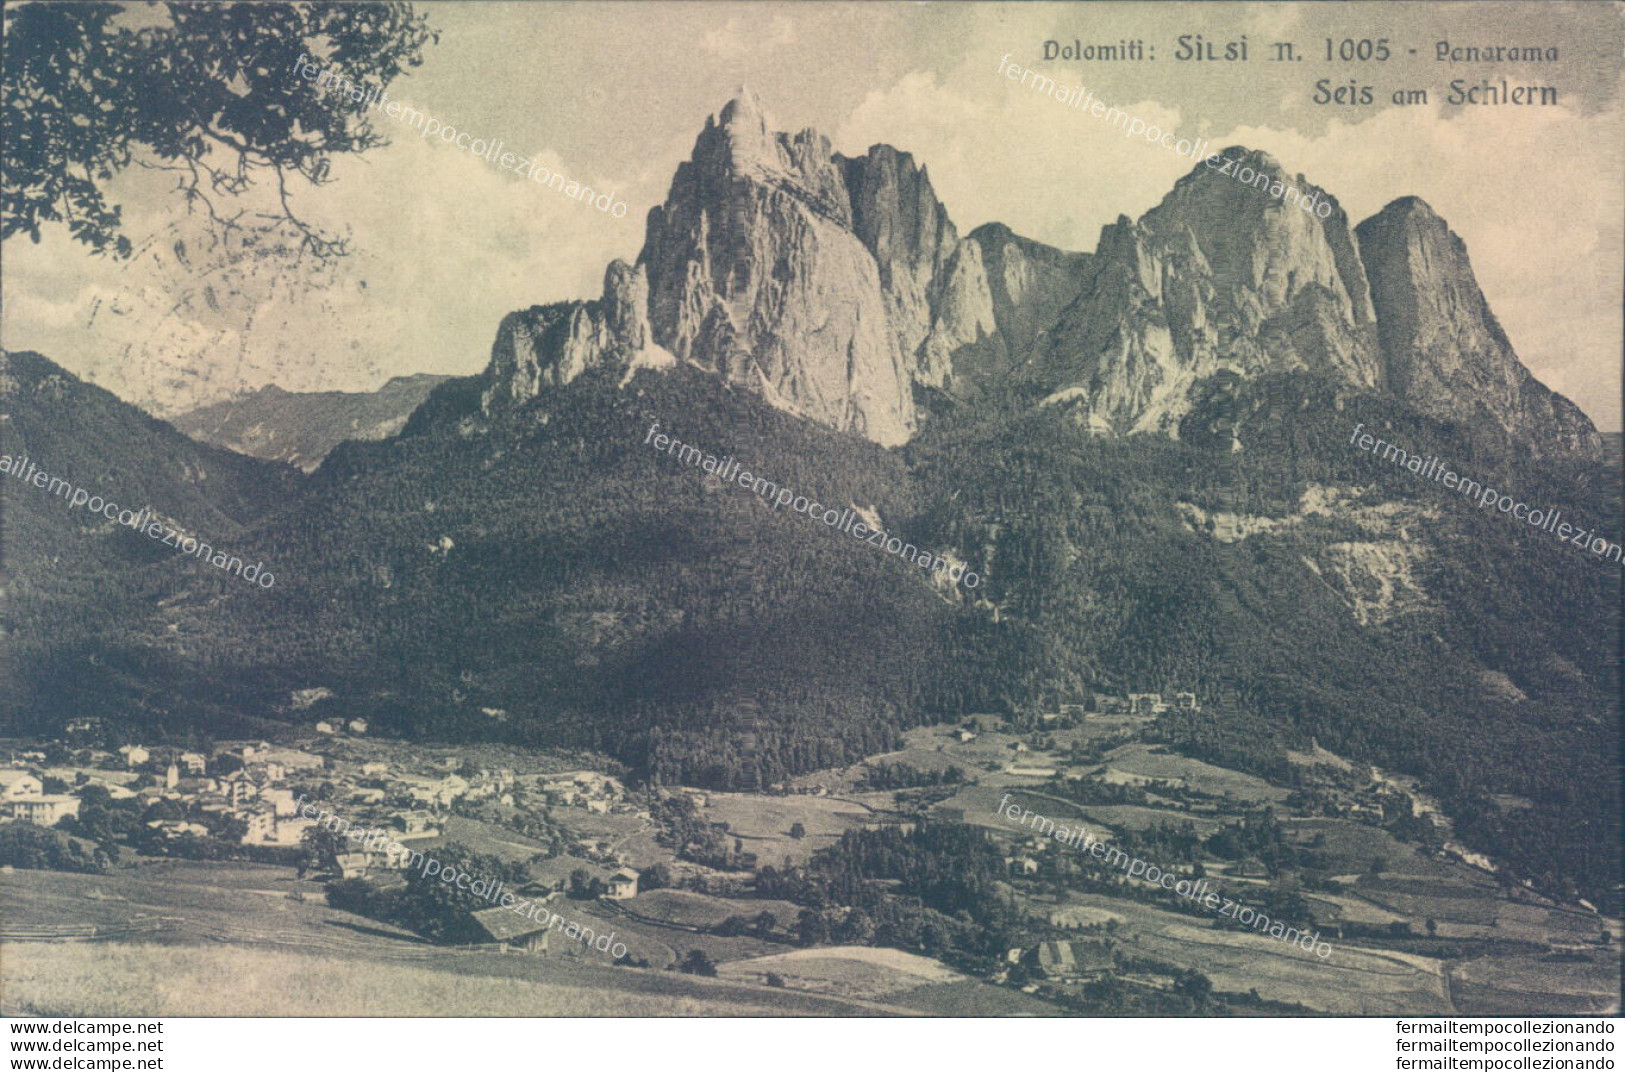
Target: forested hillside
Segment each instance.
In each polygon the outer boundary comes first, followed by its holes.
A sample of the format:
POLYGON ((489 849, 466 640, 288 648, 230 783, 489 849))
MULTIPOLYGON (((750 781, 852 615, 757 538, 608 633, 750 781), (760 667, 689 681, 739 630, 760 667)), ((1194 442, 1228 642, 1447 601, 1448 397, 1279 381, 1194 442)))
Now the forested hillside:
MULTIPOLYGON (((330 688, 326 709, 369 717, 379 732, 422 739, 493 740, 600 748, 660 782, 751 788, 888 749, 904 726, 985 710, 1024 715, 1095 688, 1121 692, 1170 687, 1197 691, 1212 710, 1183 731, 1183 748, 1265 772, 1312 736, 1339 753, 1419 775, 1457 817, 1462 836, 1550 887, 1601 898, 1617 879, 1617 857, 1598 849, 1614 822, 1619 568, 1348 445, 1356 422, 1486 482, 1605 529, 1618 500, 1600 465, 1515 459, 1495 435, 1426 418, 1393 400, 1297 374, 1214 385, 1185 421, 1182 437, 1093 438, 1065 407, 937 404, 921 437, 900 452, 816 427, 691 369, 616 381, 596 374, 507 414, 485 415, 476 378, 441 384, 398 439, 342 445, 313 476, 168 442, 166 426, 138 422, 118 450, 106 438, 135 412, 107 398, 94 454, 73 456, 64 473, 145 494, 139 460, 189 448, 211 476, 168 491, 198 518, 216 517, 277 574, 269 591, 169 557, 143 565, 119 551, 120 534, 79 527, 58 502, 27 506, 19 546, 32 557, 7 630, 24 636, 14 711, 37 731, 86 714, 126 721, 150 735, 319 715, 291 710, 294 689, 330 688), (664 432, 829 505, 873 508, 893 535, 967 559, 984 580, 976 590, 935 585, 917 567, 645 445, 652 420, 664 432), (1522 795, 1533 807, 1502 812, 1490 793, 1522 795), (36 557, 54 542, 65 550, 55 568, 36 557)), ((36 393, 17 398, 18 427, 32 430, 48 411, 36 393)), ((31 493, 6 490, 9 569, 13 505, 31 493)), ((37 453, 73 448, 30 432, 37 453)))

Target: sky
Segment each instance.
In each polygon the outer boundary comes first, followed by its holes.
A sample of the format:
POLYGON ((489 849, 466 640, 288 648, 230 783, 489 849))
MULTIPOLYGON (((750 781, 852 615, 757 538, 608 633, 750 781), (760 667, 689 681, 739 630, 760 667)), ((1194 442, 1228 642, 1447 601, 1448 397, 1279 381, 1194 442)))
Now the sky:
POLYGON ((1621 73, 1625 7, 1594 3, 1376 4, 502 3, 419 3, 442 37, 390 94, 475 137, 494 139, 628 205, 620 220, 380 115, 374 123, 392 144, 334 163, 330 184, 292 190, 301 214, 350 236, 355 253, 327 268, 273 253, 211 248, 208 228, 187 212, 164 174, 131 168, 110 187, 142 252, 128 263, 94 257, 59 230, 4 242, 0 346, 36 350, 122 397, 163 415, 272 383, 289 390, 372 390, 395 374, 477 372, 486 365, 498 321, 514 308, 599 296, 606 263, 638 256, 647 210, 661 202, 701 128, 744 85, 756 92, 781 130, 818 129, 849 155, 886 141, 922 162, 961 234, 995 219, 1040 242, 1092 251, 1104 224, 1151 209, 1192 163, 999 76, 1005 56, 1183 136, 1262 149, 1337 197, 1355 223, 1408 194, 1426 200, 1464 241, 1480 284, 1519 355, 1542 382, 1573 399, 1605 432, 1621 429, 1621 323, 1625 206, 1621 73), (1556 87, 1556 107, 1450 105, 1452 79, 1474 87, 1484 82, 1556 87), (1152 61, 1044 61, 1045 43, 1102 45, 1140 39, 1152 61), (1469 63, 1450 50, 1499 46, 1558 50, 1556 62, 1469 63), (1179 40, 1248 44, 1249 62, 1177 60, 1179 40), (1324 60, 1325 39, 1387 40, 1389 61, 1324 60), (1374 87, 1371 107, 1316 101, 1318 80, 1374 87), (1428 104, 1390 104, 1395 89, 1427 89, 1428 104), (1291 42, 1299 58, 1277 62, 1275 42, 1291 42))

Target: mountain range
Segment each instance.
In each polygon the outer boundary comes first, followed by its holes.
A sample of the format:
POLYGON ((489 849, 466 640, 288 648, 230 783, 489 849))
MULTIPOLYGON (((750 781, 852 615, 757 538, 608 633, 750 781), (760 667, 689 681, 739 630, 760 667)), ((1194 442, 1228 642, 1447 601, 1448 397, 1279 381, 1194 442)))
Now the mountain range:
POLYGON ((523 403, 600 365, 622 372, 679 361, 698 366, 786 411, 890 447, 907 442, 920 425, 922 392, 968 400, 997 388, 1043 405, 1064 403, 1100 432, 1175 431, 1197 384, 1223 371, 1249 376, 1302 369, 1389 394, 1442 419, 1481 418, 1530 451, 1600 457, 1600 436, 1578 407, 1542 386, 1523 366, 1482 296, 1462 241, 1424 202, 1407 196, 1353 228, 1335 197, 1261 153, 1234 146, 1219 155, 1330 204, 1329 216, 1297 212, 1262 190, 1200 165, 1137 222, 1120 216, 1090 255, 1058 251, 991 224, 962 237, 911 155, 880 144, 856 159, 837 154, 817 132, 776 133, 756 97, 744 91, 705 126, 663 204, 651 210, 638 264, 612 263, 599 302, 567 302, 514 314, 502 325, 488 376, 487 407, 523 403))
POLYGON ((198 408, 170 419, 179 431, 194 439, 254 457, 288 462, 307 472, 314 470, 336 444, 347 439, 370 440, 385 439, 399 432, 430 391, 449 377, 438 375, 422 374, 392 378, 375 392, 287 392, 272 383, 245 395, 198 408))
MULTIPOLYGON (((185 423, 225 442, 291 444, 293 466, 202 447, 34 354, 7 354, 0 368, 0 448, 132 505, 142 498, 203 533, 214 527, 278 576, 270 591, 148 548, 31 490, 6 486, 8 717, 32 732, 96 714, 141 736, 252 732, 326 711, 365 714, 382 733, 447 740, 497 739, 607 752, 656 782, 754 788, 886 750, 906 726, 984 711, 1029 714, 1088 694, 1176 687, 1202 695, 1210 720, 1164 727, 1169 747, 1288 779, 1283 750, 1313 740, 1344 755, 1417 775, 1457 818, 1459 836, 1555 893, 1610 898, 1617 879, 1618 570, 1347 445, 1356 424, 1618 537, 1619 486, 1589 419, 1529 375, 1486 304, 1460 240, 1425 203, 1404 197, 1353 227, 1338 204, 1321 220, 1200 165, 1138 221, 1116 220, 1092 253, 1063 252, 990 223, 962 236, 910 154, 882 145, 849 159, 816 132, 777 133, 757 100, 744 93, 708 121, 649 222, 641 256, 608 265, 601 297, 516 310, 498 324, 487 371, 434 384, 397 433, 359 442, 352 407, 303 407, 285 429, 277 394, 185 423), (984 584, 958 589, 645 445, 651 425, 819 502, 859 511, 902 540, 971 564, 984 584), (333 695, 305 711, 290 697, 318 687, 333 695)), ((1274 159, 1237 147, 1255 169, 1288 179, 1274 159)))

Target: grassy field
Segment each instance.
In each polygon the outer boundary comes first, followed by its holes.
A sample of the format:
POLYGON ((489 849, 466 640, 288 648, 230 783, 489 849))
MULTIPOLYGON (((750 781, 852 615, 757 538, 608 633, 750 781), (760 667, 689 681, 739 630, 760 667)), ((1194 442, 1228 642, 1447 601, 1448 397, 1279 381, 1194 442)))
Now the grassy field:
POLYGON ((1100 840, 1110 840, 1109 831, 1086 819, 1083 807, 1074 803, 1048 796, 1039 791, 1014 787, 976 786, 964 789, 937 805, 932 811, 956 818, 962 811, 964 823, 1012 837, 1041 836, 1033 827, 1037 820, 1030 820, 1026 826, 999 813, 998 808, 1004 798, 1008 796, 1010 803, 1052 820, 1058 824, 1065 822, 1075 828, 1081 818, 1091 835, 1100 840))
POLYGON ((713 793, 702 812, 709 821, 729 823, 731 835, 743 841, 746 850, 757 853, 761 862, 776 865, 787 855, 796 863, 805 863, 813 851, 831 844, 846 830, 871 821, 871 813, 859 804, 841 799, 804 794, 785 796, 713 793), (795 822, 802 823, 807 835, 803 838, 791 838, 788 833, 795 822))
POLYGON ((308 955, 240 946, 170 946, 117 943, 7 943, 0 983, 0 1010, 13 1015, 153 1017, 167 1015, 232 1016, 625 1016, 838 1015, 907 1014, 906 1009, 702 979, 669 972, 577 966, 528 956, 486 957, 493 965, 461 964, 462 971, 324 955, 308 955))
POLYGON ((896 950, 854 946, 832 946, 782 952, 725 965, 722 973, 726 978, 764 980, 769 972, 781 976, 788 988, 873 1000, 923 985, 966 981, 967 977, 931 959, 896 950))
POLYGON ((1115 933, 1123 952, 1198 970, 1210 978, 1217 990, 1244 993, 1254 988, 1266 999, 1299 1003, 1315 1010, 1335 1014, 1434 1015, 1453 1011, 1439 962, 1411 955, 1361 949, 1331 941, 1332 951, 1324 960, 1289 943, 1257 933, 1214 930, 1205 921, 1122 900, 1091 895, 1071 895, 1068 901, 1108 910, 1125 920, 1115 933))
POLYGON ((1060 1015, 1054 1007, 1013 990, 987 984, 961 974, 933 960, 898 950, 850 946, 839 946, 791 951, 726 965, 721 972, 724 978, 765 980, 769 972, 779 977, 787 989, 904 1005, 932 1015, 1060 1015))
POLYGON ((781 900, 747 900, 716 897, 684 890, 662 889, 643 894, 622 906, 641 915, 683 926, 712 927, 731 916, 743 916, 752 919, 763 911, 773 913, 780 928, 794 924, 801 910, 800 906, 781 900))
POLYGON ((1452 967, 1452 982, 1459 1012, 1475 1015, 1517 1015, 1535 1013, 1554 1015, 1620 1014, 1620 961, 1614 950, 1598 950, 1591 953, 1569 957, 1531 955, 1478 958, 1452 967))
POLYGON ((1222 824, 1214 819, 1179 811, 1130 805, 1086 805, 1086 814, 1098 823, 1112 827, 1136 831, 1148 830, 1160 823, 1175 824, 1189 822, 1201 836, 1206 837, 1219 829, 1222 824))
POLYGON ((1182 756, 1160 752, 1157 745, 1129 744, 1113 750, 1105 758, 1108 770, 1131 776, 1181 783, 1201 792, 1216 796, 1228 794, 1236 799, 1252 802, 1280 802, 1289 795, 1288 790, 1273 786, 1256 777, 1182 756))
POLYGON ((442 845, 448 842, 456 842, 474 851, 494 855, 508 863, 523 862, 542 850, 542 845, 533 839, 506 828, 454 815, 446 817, 440 838, 415 840, 410 844, 415 849, 432 856, 431 847, 442 845))

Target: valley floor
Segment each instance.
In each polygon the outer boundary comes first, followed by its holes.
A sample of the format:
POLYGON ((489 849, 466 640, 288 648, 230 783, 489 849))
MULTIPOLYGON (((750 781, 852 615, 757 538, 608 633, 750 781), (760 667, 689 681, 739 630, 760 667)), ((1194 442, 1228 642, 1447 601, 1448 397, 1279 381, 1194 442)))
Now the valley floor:
MULTIPOLYGON (((1032 922, 1029 941, 1094 941, 1111 947, 1116 982, 1151 999, 1172 990, 1181 971, 1199 972, 1212 984, 1216 1012, 1234 1015, 1321 1013, 1348 1015, 1602 1014, 1619 1011, 1619 924, 1576 906, 1561 906, 1448 854, 1401 841, 1376 821, 1334 814, 1343 805, 1294 806, 1287 790, 1247 774, 1171 753, 1140 738, 1133 720, 1086 720, 1069 728, 924 727, 909 731, 905 750, 801 779, 774 795, 684 790, 701 821, 727 824, 727 840, 759 866, 799 866, 850 830, 938 819, 978 826, 1000 843, 1009 863, 1008 894, 1032 922), (1324 959, 1269 936, 1220 927, 1210 913, 1176 911, 1137 883, 1082 883, 1067 856, 1079 850, 1033 834, 996 811, 1006 797, 1061 822, 1081 823, 1109 843, 1184 822, 1202 839, 1268 804, 1289 844, 1315 847, 1334 878, 1303 893, 1330 953, 1324 959), (928 772, 958 768, 962 781, 929 789, 872 789, 872 774, 882 762, 928 772), (1079 803, 1050 771, 1100 787, 1127 787, 1133 803, 1079 803)), ((980 978, 915 952, 834 943, 798 948, 794 927, 801 905, 753 896, 749 871, 706 868, 673 852, 631 792, 609 813, 583 799, 545 809, 546 820, 590 848, 590 857, 539 858, 535 839, 500 823, 449 815, 424 850, 452 840, 530 866, 533 881, 551 887, 575 869, 666 866, 685 888, 650 889, 627 901, 575 900, 558 905, 561 913, 613 932, 644 967, 613 967, 607 957, 559 940, 543 955, 433 945, 398 927, 327 907, 322 884, 279 865, 134 857, 100 875, 5 869, 0 878, 0 1012, 54 1015, 673 1015, 1090 1015, 1089 981, 1017 977, 1005 968, 980 978), (672 970, 697 949, 718 967, 715 979, 672 970), (724 924, 772 914, 768 932, 724 924)), ((1209 859, 1206 872, 1221 889, 1266 894, 1273 880, 1243 860, 1209 859)), ((367 754, 375 761, 393 746, 371 741, 367 754)))

